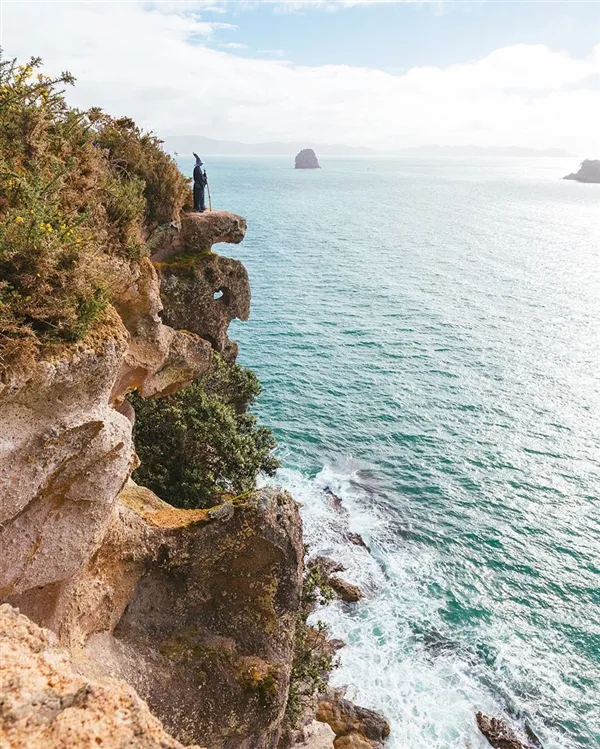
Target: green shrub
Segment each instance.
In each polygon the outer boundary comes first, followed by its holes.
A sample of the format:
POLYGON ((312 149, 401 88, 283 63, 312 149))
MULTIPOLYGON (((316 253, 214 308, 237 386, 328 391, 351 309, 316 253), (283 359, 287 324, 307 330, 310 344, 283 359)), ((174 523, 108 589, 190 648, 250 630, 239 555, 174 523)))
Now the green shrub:
POLYGON ((305 709, 310 707, 318 695, 326 689, 330 673, 338 664, 328 640, 329 633, 325 624, 319 620, 314 626, 307 623, 308 617, 318 605, 326 605, 334 599, 334 593, 322 572, 318 567, 307 568, 303 582, 301 604, 296 623, 294 656, 292 666, 286 710, 286 718, 291 728, 298 728, 305 709))
POLYGON ((42 62, 36 58, 23 65, 3 58, 0 51, 0 371, 37 356, 41 345, 74 342, 86 334, 110 301, 110 258, 119 256, 136 262, 144 253, 144 238, 155 223, 176 218, 189 193, 188 183, 171 158, 162 151, 159 139, 138 129, 131 120, 113 120, 96 109, 84 112, 68 107, 61 88, 75 82, 68 72, 52 79, 38 71, 42 62))
POLYGON ((111 164, 114 170, 125 178, 131 180, 136 179, 142 182, 146 204, 145 209, 146 223, 151 227, 177 219, 183 207, 191 201, 189 181, 184 178, 174 161, 161 148, 162 141, 150 133, 143 133, 130 118, 112 118, 96 109, 89 113, 97 130, 96 143, 109 151, 111 164))
POLYGON ((273 475, 279 465, 272 453, 276 442, 270 430, 257 424, 256 417, 246 411, 261 390, 255 374, 239 365, 228 366, 216 354, 210 372, 187 388, 162 398, 145 400, 135 393, 129 395, 136 412, 134 439, 141 465, 132 475, 136 481, 152 490, 165 501, 182 508, 204 508, 218 504, 223 493, 235 495, 254 489, 258 473, 273 475))

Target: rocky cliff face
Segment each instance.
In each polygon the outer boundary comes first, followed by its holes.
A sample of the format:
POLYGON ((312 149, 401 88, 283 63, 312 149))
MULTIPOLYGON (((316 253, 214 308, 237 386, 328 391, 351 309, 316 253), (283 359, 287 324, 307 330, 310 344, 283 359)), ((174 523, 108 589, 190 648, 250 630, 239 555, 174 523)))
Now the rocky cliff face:
MULTIPOLYGON (((202 215, 184 215, 180 225, 160 229, 148 240, 156 262, 114 262, 115 303, 86 339, 38 362, 31 370, 7 372, 0 388, 1 433, 0 456, 0 598, 52 632, 70 655, 49 655, 52 638, 6 608, 2 626, 29 672, 35 659, 54 660, 66 691, 53 693, 52 718, 41 726, 20 719, 33 705, 27 694, 18 691, 0 707, 6 737, 16 746, 38 746, 51 736, 55 746, 83 709, 88 724, 104 706, 125 705, 132 724, 123 730, 145 735, 135 746, 180 746, 168 737, 132 690, 105 681, 115 675, 133 684, 170 731, 183 741, 212 746, 259 746, 275 741, 285 706, 302 578, 301 524, 294 501, 288 495, 264 490, 218 512, 177 510, 127 481, 137 461, 132 440, 132 410, 124 397, 131 388, 153 398, 183 387, 208 369, 213 348, 232 361, 238 348, 226 335, 230 319, 248 317, 250 297, 247 273, 240 262, 211 253, 214 242, 240 242, 245 234, 245 219, 217 211, 202 215), (102 697, 70 698, 82 688, 102 697), (63 714, 69 702, 69 720, 63 714)), ((18 660, 3 663, 2 689, 19 680, 18 660)), ((84 736, 92 736, 82 723, 77 730, 84 736)))
POLYGON ((88 749, 93 746, 115 749, 134 747, 138 749, 183 749, 182 744, 170 737, 131 687, 124 682, 112 679, 88 679, 74 670, 68 651, 57 647, 55 635, 51 631, 41 629, 30 620, 8 605, 1 605, 0 610, 0 736, 4 749, 32 749, 37 746, 46 749, 88 749))
POLYGON ((313 149, 304 149, 299 152, 295 158, 295 169, 316 169, 320 168, 317 157, 313 149))
POLYGON ((0 546, 0 692, 0 745, 10 747, 132 747, 175 749, 187 743, 217 749, 257 749, 286 746, 302 738, 314 749, 323 749, 344 743, 379 744, 381 729, 372 741, 349 705, 321 707, 322 723, 312 723, 318 696, 310 693, 302 720, 311 726, 299 733, 285 716, 292 667, 297 653, 297 628, 302 612, 303 547, 301 521, 295 501, 286 493, 265 488, 206 510, 179 510, 129 479, 138 462, 132 440, 133 409, 124 396, 133 388, 145 397, 159 397, 182 388, 209 370, 212 349, 233 362, 238 346, 226 336, 230 320, 249 317, 250 293, 246 270, 240 262, 212 253, 214 242, 239 243, 245 235, 246 220, 230 213, 184 214, 180 223, 158 228, 147 242, 152 256, 139 261, 112 259, 113 304, 83 340, 48 354, 30 368, 5 372, 0 385, 0 546))

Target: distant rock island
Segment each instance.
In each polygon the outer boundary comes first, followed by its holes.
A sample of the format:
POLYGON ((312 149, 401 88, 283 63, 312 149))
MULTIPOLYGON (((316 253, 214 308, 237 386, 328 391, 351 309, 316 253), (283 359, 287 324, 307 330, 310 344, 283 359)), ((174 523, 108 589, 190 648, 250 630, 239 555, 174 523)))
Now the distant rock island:
POLYGON ((585 159, 580 165, 579 171, 575 173, 572 173, 564 177, 564 179, 577 181, 587 183, 600 183, 600 160, 585 159))
POLYGON ((301 150, 295 157, 295 169, 316 169, 320 168, 317 157, 314 150, 309 148, 301 150))

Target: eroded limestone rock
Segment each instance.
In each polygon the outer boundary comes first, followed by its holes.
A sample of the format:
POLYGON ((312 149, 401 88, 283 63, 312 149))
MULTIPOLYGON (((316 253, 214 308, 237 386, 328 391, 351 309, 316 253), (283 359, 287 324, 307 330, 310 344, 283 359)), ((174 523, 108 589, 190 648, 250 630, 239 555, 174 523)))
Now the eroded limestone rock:
POLYGON ((139 749, 183 749, 182 744, 167 735, 158 719, 152 716, 147 706, 127 683, 113 679, 94 680, 84 677, 74 671, 68 652, 56 647, 56 638, 51 632, 42 629, 7 604, 0 607, 0 745, 6 749, 87 749, 95 745, 108 749, 122 749, 128 747, 139 749))

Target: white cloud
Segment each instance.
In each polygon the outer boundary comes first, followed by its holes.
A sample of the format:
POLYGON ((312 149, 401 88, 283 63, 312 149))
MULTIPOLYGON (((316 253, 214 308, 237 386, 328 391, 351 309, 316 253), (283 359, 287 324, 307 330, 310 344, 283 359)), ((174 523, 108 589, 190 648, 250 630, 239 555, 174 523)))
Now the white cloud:
POLYGON ((160 134, 197 134, 248 141, 301 140, 392 147, 434 143, 445 144, 514 145, 567 148, 583 155, 600 156, 600 44, 591 56, 579 59, 540 45, 515 45, 499 49, 480 59, 446 67, 415 67, 401 74, 342 65, 298 66, 279 59, 257 59, 206 47, 201 39, 218 38, 229 31, 221 25, 204 21, 178 3, 161 4, 141 3, 11 3, 4 0, 2 45, 9 56, 41 55, 51 73, 69 69, 79 80, 70 99, 79 106, 98 105, 116 115, 126 114, 160 134))
POLYGON ((261 49, 257 50, 257 54, 271 58, 276 58, 280 59, 284 57, 285 53, 284 49, 261 49))
POLYGON ((224 48, 231 49, 246 49, 247 45, 243 43, 230 42, 226 42, 224 43, 220 43, 219 47, 220 46, 224 48))

